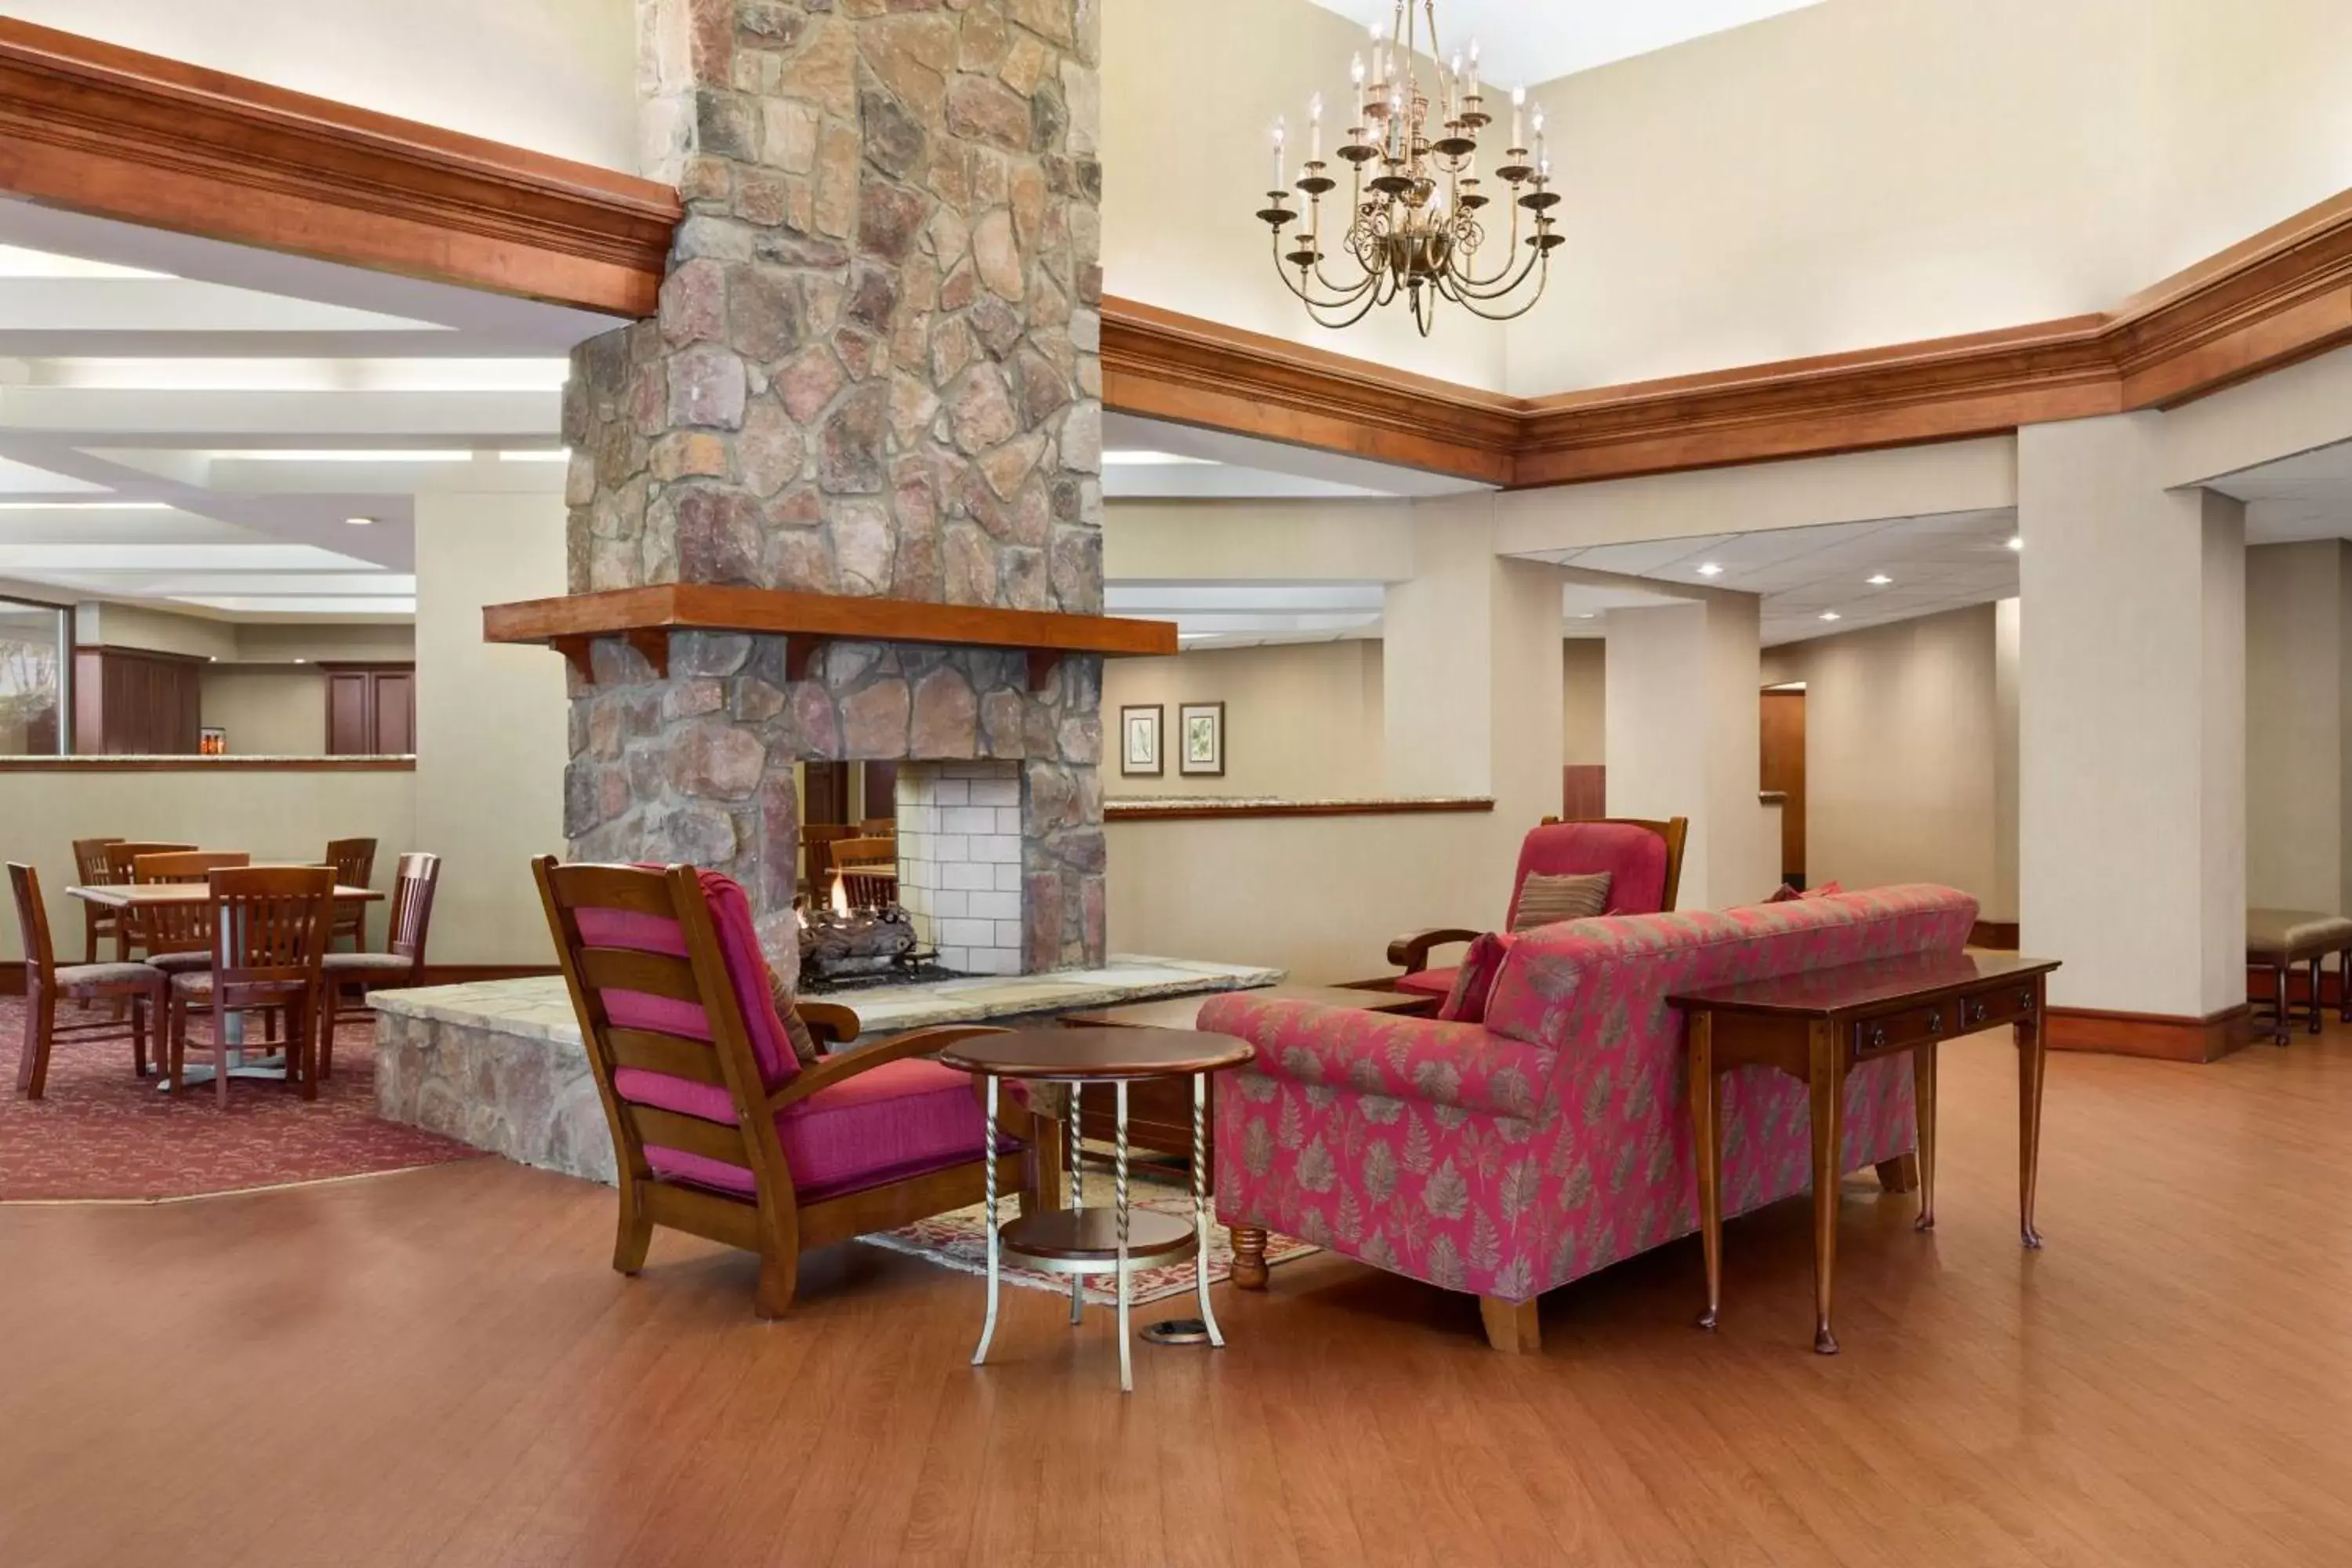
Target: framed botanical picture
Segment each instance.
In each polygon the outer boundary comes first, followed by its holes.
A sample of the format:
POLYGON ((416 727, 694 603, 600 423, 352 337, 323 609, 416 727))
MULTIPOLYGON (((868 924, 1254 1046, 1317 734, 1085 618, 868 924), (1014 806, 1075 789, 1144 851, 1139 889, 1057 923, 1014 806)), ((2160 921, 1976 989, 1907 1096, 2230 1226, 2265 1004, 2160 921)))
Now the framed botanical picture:
POLYGON ((1186 775, 1222 776, 1225 772, 1224 746, 1225 704, 1219 702, 1180 704, 1180 773, 1186 775))
POLYGON ((1162 705, 1128 705, 1120 708, 1121 772, 1124 776, 1161 776, 1164 773, 1162 737, 1164 709, 1162 705))

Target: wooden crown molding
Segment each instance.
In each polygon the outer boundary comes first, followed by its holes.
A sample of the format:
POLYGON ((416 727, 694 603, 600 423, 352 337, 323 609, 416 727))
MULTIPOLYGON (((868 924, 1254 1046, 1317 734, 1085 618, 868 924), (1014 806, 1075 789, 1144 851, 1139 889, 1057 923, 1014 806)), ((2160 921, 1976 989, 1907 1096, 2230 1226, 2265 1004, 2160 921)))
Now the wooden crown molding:
POLYGON ((339 103, 16 20, 0 17, 0 193, 106 217, 637 319, 653 314, 673 230, 683 214, 677 194, 663 184, 339 103))
POLYGON ((1978 333, 1521 400, 1475 391, 1118 300, 1104 300, 1105 402, 1114 410, 1221 428, 1521 489, 2004 434, 2028 424, 2177 405, 2352 341, 2352 193, 2346 193, 2153 286, 2110 312, 1978 333))

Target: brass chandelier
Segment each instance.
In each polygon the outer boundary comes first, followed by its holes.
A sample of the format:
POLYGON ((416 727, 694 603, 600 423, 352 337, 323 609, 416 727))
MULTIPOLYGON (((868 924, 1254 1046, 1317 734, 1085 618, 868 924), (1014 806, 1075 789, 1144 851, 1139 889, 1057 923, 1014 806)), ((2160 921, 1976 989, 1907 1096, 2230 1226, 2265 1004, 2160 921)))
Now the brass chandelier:
POLYGON ((1286 129, 1278 120, 1274 130, 1274 186, 1269 205, 1256 215, 1271 228, 1277 273, 1319 324, 1337 329, 1353 325, 1375 309, 1403 299, 1422 336, 1430 334, 1441 299, 1489 321, 1507 321, 1525 313, 1543 294, 1550 252, 1563 243, 1549 212, 1561 199, 1551 189, 1541 107, 1532 110, 1533 152, 1526 144, 1529 121, 1523 88, 1513 89, 1509 144, 1493 174, 1508 187, 1509 237, 1491 271, 1481 272, 1478 253, 1491 237, 1485 214, 1493 202, 1477 170, 1481 137, 1495 121, 1482 97, 1477 44, 1441 66, 1433 1, 1397 0, 1392 25, 1372 27, 1370 65, 1358 54, 1350 70, 1356 120, 1337 154, 1352 166, 1352 187, 1340 248, 1353 258, 1356 276, 1336 279, 1326 269, 1321 201, 1338 187, 1323 161, 1321 94, 1311 100, 1309 153, 1301 177, 1286 189, 1286 129), (1286 252, 1283 229, 1303 216, 1304 226, 1286 252), (1306 199, 1304 214, 1290 205, 1293 188, 1306 199), (1424 50, 1431 80, 1423 85, 1424 50))

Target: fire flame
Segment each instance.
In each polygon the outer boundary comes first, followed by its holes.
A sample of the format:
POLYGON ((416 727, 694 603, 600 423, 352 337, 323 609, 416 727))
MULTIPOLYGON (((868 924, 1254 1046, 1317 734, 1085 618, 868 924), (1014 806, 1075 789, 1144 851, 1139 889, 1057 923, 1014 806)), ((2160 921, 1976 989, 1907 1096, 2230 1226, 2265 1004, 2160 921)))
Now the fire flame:
POLYGON ((845 881, 841 873, 836 870, 834 879, 830 900, 830 908, 836 916, 845 919, 851 914, 851 906, 846 893, 845 881))

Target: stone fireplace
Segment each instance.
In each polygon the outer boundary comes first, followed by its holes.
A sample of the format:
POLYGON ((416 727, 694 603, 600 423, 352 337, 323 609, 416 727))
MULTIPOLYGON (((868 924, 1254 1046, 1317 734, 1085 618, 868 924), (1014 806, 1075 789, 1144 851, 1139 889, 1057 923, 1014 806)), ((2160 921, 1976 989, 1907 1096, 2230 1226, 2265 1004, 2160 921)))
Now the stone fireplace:
MULTIPOLYGON (((677 184, 685 205, 657 316, 577 349, 565 405, 572 595, 693 584, 927 605, 1099 616, 1101 605, 1097 16, 1095 0, 840 5, 823 0, 639 0, 650 52, 645 77, 649 171, 677 184)), ((1099 965, 1105 958, 1099 657, 939 638, 795 637, 669 629, 603 637, 575 652, 565 831, 574 858, 689 861, 730 871, 749 889, 772 962, 795 962, 796 761, 900 761, 905 848, 924 850, 901 869, 906 902, 954 969, 992 973, 1099 965)))

